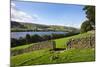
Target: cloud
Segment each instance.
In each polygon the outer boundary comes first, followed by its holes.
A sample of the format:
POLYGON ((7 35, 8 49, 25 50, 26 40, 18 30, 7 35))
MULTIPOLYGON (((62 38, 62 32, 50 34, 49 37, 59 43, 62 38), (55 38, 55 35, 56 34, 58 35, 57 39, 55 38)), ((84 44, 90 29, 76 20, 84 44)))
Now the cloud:
POLYGON ((65 26, 73 27, 78 28, 80 28, 81 24, 76 24, 72 23, 74 24, 66 24, 65 26))
POLYGON ((17 8, 16 9, 16 4, 12 2, 11 5, 11 19, 12 21, 25 22, 36 22, 38 18, 38 17, 39 16, 35 15, 32 16, 25 12, 20 10, 17 8))
MULTIPOLYGON (((58 23, 60 24, 53 24, 55 25, 64 26, 71 27, 80 28, 81 24, 80 22, 80 24, 76 24, 72 23, 64 24, 58 23)), ((51 23, 51 25, 52 25, 52 24, 51 23)))

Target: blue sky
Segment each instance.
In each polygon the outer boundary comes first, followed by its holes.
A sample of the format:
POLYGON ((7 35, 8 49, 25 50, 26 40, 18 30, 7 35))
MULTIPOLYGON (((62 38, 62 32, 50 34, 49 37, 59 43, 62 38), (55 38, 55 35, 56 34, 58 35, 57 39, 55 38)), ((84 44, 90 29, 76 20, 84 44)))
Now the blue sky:
POLYGON ((24 21, 34 23, 40 24, 53 25, 60 25, 67 26, 71 26, 79 28, 81 24, 85 19, 86 21, 85 12, 82 10, 84 6, 80 5, 65 4, 61 4, 47 3, 27 2, 12 1, 11 4, 11 9, 12 7, 11 12, 11 19, 16 20, 18 20, 24 22, 24 21))

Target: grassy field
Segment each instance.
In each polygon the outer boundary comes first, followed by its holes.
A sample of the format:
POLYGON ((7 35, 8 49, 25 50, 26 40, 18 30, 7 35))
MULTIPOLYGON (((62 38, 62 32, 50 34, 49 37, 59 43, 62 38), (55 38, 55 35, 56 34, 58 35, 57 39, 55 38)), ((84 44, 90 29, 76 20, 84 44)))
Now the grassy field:
POLYGON ((11 48, 12 52, 14 50, 19 50, 27 48, 37 43, 31 43, 33 44, 28 44, 24 45, 11 48))
MULTIPOLYGON (((11 65, 12 67, 19 66, 28 65, 32 65, 47 64, 61 63, 65 63, 78 62, 84 62, 91 61, 95 61, 95 49, 93 48, 89 48, 85 49, 73 49, 67 50, 55 51, 51 51, 47 49, 39 50, 27 53, 25 53, 20 55, 14 56, 11 57, 11 65)), ((56 45, 58 45, 55 47, 60 48, 66 48, 66 42, 68 42, 68 40, 77 38, 81 38, 82 36, 82 38, 91 36, 92 35, 91 32, 87 32, 87 33, 77 35, 69 37, 57 39, 54 41, 56 41, 56 45)), ((22 45, 21 47, 17 48, 19 47, 11 48, 11 49, 15 50, 13 49, 19 49, 23 48, 22 45)), ((25 45, 24 48, 26 47, 25 45)))
POLYGON ((54 40, 56 41, 56 47, 59 48, 66 48, 67 47, 66 44, 70 39, 73 39, 82 38, 88 37, 94 34, 90 32, 88 32, 86 33, 80 34, 68 37, 58 39, 54 40))
POLYGON ((42 56, 45 52, 49 51, 45 49, 46 50, 40 50, 27 53, 26 53, 19 55, 11 57, 11 65, 14 65, 12 66, 16 65, 20 65, 24 62, 30 59, 32 59, 42 56))
POLYGON ((49 64, 60 63, 64 63, 77 62, 81 62, 94 61, 95 59, 95 53, 94 49, 72 49, 70 50, 66 50, 58 52, 54 52, 47 50, 41 50, 35 51, 28 53, 27 53, 20 55, 11 57, 11 63, 12 67, 17 66, 30 65, 45 64, 49 64))
POLYGON ((28 44, 26 45, 19 46, 12 48, 10 49, 12 50, 18 50, 27 48, 33 45, 34 44, 28 44))
MULTIPOLYGON (((53 40, 56 42, 56 47, 59 48, 66 48, 66 44, 70 39, 74 39, 79 38, 88 37, 92 35, 91 32, 87 32, 87 33, 80 34, 68 37, 57 39, 53 40)), ((33 44, 29 44, 25 45, 12 48, 10 49, 13 50, 18 50, 26 48, 31 46, 35 44, 34 42, 33 44)))

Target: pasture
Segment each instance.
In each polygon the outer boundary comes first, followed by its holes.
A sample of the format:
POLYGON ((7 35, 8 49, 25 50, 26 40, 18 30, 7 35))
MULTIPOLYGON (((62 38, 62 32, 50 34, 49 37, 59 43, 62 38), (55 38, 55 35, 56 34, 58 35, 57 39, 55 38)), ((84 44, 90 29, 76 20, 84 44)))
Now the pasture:
MULTIPOLYGON (((14 56, 11 56, 11 67, 20 66, 31 65, 35 65, 48 64, 52 64, 63 63, 67 63, 80 62, 84 62, 95 61, 95 49, 93 48, 84 48, 86 49, 82 48, 84 49, 74 49, 62 50, 56 51, 48 49, 43 49, 30 52, 14 56)), ((56 42, 56 48, 65 48, 67 47, 66 44, 70 39, 74 39, 88 37, 94 34, 90 33, 92 32, 88 32, 86 33, 80 34, 68 37, 57 39, 53 40, 56 42)), ((17 51, 20 47, 20 45, 18 49, 18 47, 12 48, 10 49, 12 50, 16 49, 17 51)), ((25 47, 28 45, 24 46, 25 47)), ((22 49, 22 46, 21 47, 22 49)))

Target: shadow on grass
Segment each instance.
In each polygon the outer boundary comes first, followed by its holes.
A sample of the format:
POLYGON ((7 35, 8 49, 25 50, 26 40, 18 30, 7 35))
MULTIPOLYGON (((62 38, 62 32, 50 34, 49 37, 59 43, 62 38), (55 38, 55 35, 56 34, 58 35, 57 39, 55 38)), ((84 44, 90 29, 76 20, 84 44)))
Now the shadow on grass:
POLYGON ((62 51, 67 49, 65 48, 56 48, 52 50, 49 51, 62 51))

